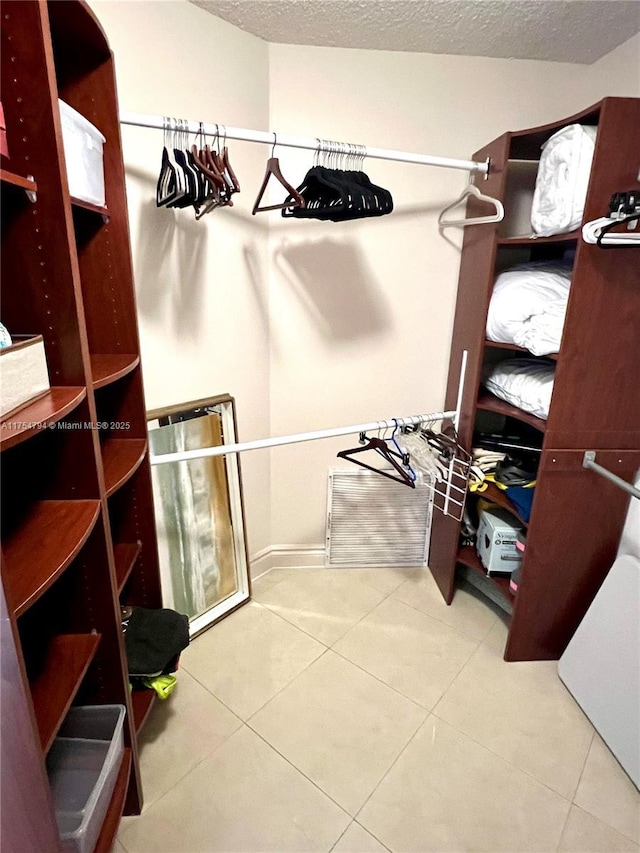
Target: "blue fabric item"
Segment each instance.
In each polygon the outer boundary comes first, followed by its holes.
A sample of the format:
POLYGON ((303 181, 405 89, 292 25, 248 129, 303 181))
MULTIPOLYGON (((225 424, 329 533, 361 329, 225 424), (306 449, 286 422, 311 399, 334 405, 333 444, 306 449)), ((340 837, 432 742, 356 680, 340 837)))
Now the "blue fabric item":
POLYGON ((517 487, 509 487, 505 490, 507 496, 523 520, 528 522, 530 517, 533 498, 535 487, 531 488, 517 487))

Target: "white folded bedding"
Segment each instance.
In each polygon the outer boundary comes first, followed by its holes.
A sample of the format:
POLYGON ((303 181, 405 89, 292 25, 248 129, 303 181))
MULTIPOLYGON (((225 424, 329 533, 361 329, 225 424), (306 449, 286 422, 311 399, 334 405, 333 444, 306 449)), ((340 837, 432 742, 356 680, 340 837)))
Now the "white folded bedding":
POLYGON ((483 373, 483 383, 491 393, 514 406, 543 419, 547 419, 549 410, 553 388, 555 365, 551 362, 525 358, 508 359, 486 367, 483 373))
POLYGON ((501 273, 495 282, 487 316, 486 335, 489 340, 502 343, 512 343, 527 349, 534 355, 539 356, 559 352, 570 286, 571 264, 560 261, 556 263, 546 262, 523 264, 501 273))
POLYGON ((569 232, 578 228, 582 221, 585 201, 594 151, 597 128, 593 126, 572 124, 553 134, 542 147, 531 211, 531 224, 535 235, 546 236, 569 232))

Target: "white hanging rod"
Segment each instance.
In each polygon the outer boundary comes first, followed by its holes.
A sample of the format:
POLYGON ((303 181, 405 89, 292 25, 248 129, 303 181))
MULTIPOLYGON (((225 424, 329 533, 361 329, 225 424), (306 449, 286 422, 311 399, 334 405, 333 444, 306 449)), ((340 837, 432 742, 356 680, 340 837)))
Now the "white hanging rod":
MULTIPOLYGON (((274 145, 304 149, 315 151, 321 150, 320 140, 316 138, 289 135, 215 124, 206 124, 196 121, 184 121, 180 118, 180 127, 176 127, 177 131, 182 129, 194 134, 201 132, 211 136, 218 134, 223 138, 274 145)), ((488 175, 489 163, 441 157, 401 151, 363 146, 366 157, 370 158, 442 167, 481 173, 488 175)), ((121 124, 164 130, 166 121, 165 117, 137 113, 126 111, 120 111, 120 120, 121 124)))
POLYGON ((198 458, 213 457, 222 455, 322 439, 342 436, 377 430, 391 430, 397 427, 430 423, 457 416, 455 411, 442 412, 406 417, 374 422, 327 429, 304 433, 280 436, 212 447, 152 456, 150 458, 151 465, 185 461, 198 458))

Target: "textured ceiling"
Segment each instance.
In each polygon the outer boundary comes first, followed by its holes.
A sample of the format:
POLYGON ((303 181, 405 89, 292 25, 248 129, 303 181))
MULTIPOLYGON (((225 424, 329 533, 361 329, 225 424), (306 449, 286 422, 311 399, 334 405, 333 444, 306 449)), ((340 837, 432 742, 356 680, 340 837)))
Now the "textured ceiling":
POLYGON ((196 5, 269 42, 342 47, 557 61, 591 64, 640 30, 640 0, 190 0, 196 5))

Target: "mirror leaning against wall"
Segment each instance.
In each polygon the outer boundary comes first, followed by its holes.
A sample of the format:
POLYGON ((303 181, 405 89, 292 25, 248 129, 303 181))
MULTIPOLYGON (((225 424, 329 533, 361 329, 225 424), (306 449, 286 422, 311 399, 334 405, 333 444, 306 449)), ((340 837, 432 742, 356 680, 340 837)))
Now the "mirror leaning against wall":
MULTIPOLYGON (((189 616, 190 636, 194 637, 250 598, 250 589, 240 466, 238 453, 152 465, 152 476, 161 576, 163 605, 189 616)), ((234 399, 227 394, 154 410, 147 414, 150 451, 154 458, 165 454, 235 443, 237 437, 234 399)))

